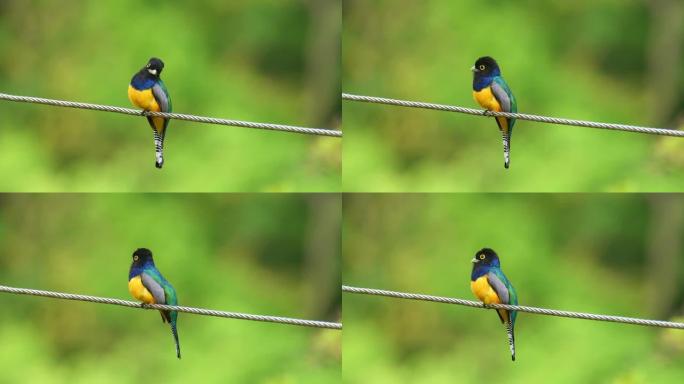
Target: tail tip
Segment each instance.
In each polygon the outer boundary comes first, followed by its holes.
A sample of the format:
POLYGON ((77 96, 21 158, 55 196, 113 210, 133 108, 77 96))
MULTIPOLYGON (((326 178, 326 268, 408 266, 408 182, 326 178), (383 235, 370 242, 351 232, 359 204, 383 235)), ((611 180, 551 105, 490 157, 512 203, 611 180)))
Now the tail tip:
MULTIPOLYGON (((515 361, 515 355, 512 355, 512 361, 515 361)), ((179 357, 180 359, 180 356, 179 357)))
POLYGON ((505 169, 508 169, 509 167, 509 161, 505 161, 504 165, 505 169))
POLYGON ((155 154, 155 167, 159 169, 161 169, 164 163, 164 158, 160 148, 157 148, 157 150, 155 154))

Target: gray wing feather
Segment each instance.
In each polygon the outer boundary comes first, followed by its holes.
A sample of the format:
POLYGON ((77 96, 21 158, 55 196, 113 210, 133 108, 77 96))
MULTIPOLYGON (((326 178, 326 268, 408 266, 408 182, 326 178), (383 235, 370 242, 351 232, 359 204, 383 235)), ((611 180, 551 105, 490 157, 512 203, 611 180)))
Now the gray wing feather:
POLYGON ((487 278, 490 285, 498 295, 500 299, 503 304, 509 304, 509 294, 508 290, 503 282, 494 274, 494 273, 490 272, 487 274, 487 278))
POLYGON ((166 303, 164 290, 162 286, 153 279, 152 277, 145 273, 142 273, 142 282, 144 286, 148 289, 155 299, 155 303, 160 304, 164 304, 166 303))
POLYGON ((506 91, 494 80, 491 85, 492 92, 499 103, 501 105, 502 111, 507 112, 511 112, 511 101, 506 91))
POLYGON ((152 88, 153 95, 160 107, 161 112, 169 112, 169 100, 166 94, 161 86, 157 82, 152 88))

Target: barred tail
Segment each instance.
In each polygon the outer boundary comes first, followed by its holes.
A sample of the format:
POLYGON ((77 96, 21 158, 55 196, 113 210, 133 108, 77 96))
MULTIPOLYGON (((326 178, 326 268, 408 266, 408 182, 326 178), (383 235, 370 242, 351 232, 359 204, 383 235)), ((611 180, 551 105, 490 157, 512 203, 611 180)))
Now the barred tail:
POLYGON ((510 352, 511 350, 512 361, 515 361, 515 347, 514 332, 513 325, 510 320, 506 322, 509 344, 510 352))
POLYGON ((154 129, 153 128, 154 133, 155 153, 156 159, 155 164, 156 168, 157 168, 161 169, 163 165, 164 161, 163 156, 163 137, 159 135, 159 133, 154 129))
POLYGON ((176 350, 177 354, 177 358, 180 359, 181 357, 179 342, 178 334, 176 324, 177 323, 173 322, 169 325, 171 325, 171 328, 175 342, 176 350))
POLYGON ((504 153, 504 159, 505 161, 504 165, 507 170, 509 168, 510 160, 510 135, 505 131, 507 130, 502 130, 502 134, 504 153))

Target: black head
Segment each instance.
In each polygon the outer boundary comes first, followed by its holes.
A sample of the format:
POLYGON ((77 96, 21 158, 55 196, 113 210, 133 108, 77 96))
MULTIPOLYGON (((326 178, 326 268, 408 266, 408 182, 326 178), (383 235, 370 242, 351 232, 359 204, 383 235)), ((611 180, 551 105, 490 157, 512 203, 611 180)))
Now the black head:
POLYGON ((164 63, 159 59, 154 57, 150 58, 147 64, 143 69, 153 76, 158 77, 159 77, 164 67, 164 63))
POLYGON ((149 262, 153 262, 152 254, 150 250, 145 248, 140 248, 136 250, 135 250, 132 256, 133 261, 133 265, 143 265, 149 262))
POLYGON ((500 70, 498 64, 493 58, 488 56, 478 58, 471 70, 474 72, 475 76, 495 76, 500 74, 500 70))
POLYGON ((498 267, 500 266, 498 255, 492 249, 488 248, 483 248, 476 253, 472 261, 476 266, 479 265, 498 267))

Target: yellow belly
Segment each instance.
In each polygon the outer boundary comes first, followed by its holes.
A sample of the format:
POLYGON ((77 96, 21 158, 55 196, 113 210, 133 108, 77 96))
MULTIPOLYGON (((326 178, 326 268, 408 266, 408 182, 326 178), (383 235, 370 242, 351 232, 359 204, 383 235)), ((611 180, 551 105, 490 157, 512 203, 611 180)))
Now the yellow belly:
MULTIPOLYGON (((128 96, 131 102, 144 110, 158 112, 160 111, 160 107, 150 89, 142 91, 137 90, 129 85, 128 92, 128 96)), ((163 135, 165 119, 164 118, 158 117, 152 117, 153 124, 157 132, 161 135, 163 135)))
MULTIPOLYGON (((471 281, 471 289, 475 296, 481 301, 485 304, 501 304, 500 299, 494 290, 489 284, 486 276, 482 276, 475 280, 476 281, 471 281)), ((497 311, 504 321, 508 321, 508 310, 498 309, 497 311)))
MULTIPOLYGON (((477 103, 485 109, 492 111, 500 112, 502 111, 500 103, 496 99, 493 94, 490 87, 486 87, 479 91, 473 91, 473 96, 477 103)), ((508 119, 503 117, 495 117, 504 131, 508 131, 508 119)))
POLYGON ((147 111, 160 112, 160 107, 156 101, 153 94, 151 89, 140 91, 129 85, 128 91, 128 95, 129 99, 134 105, 147 111))
POLYGON ((474 281, 471 281, 471 289, 474 295, 481 301, 486 304, 500 304, 501 302, 498 296, 494 290, 488 282, 486 275, 480 277, 474 281))
POLYGON ((491 87, 486 87, 479 91, 473 91, 474 98, 478 103, 480 105, 487 110, 501 112, 501 107, 499 103, 494 96, 491 90, 491 87))
POLYGON ((140 275, 133 278, 134 279, 129 280, 128 287, 130 294, 136 299, 144 303, 149 304, 154 304, 155 302, 153 295, 149 291, 142 283, 140 275))

